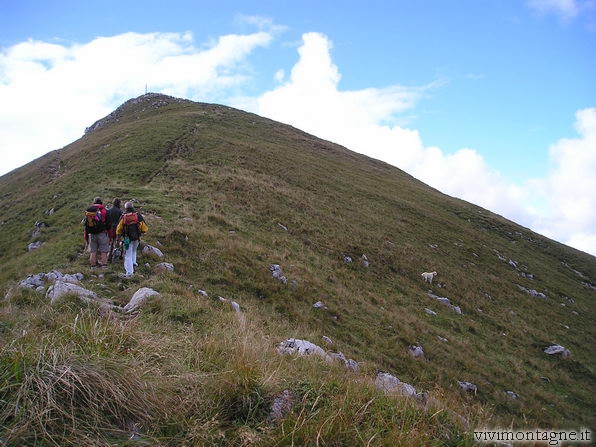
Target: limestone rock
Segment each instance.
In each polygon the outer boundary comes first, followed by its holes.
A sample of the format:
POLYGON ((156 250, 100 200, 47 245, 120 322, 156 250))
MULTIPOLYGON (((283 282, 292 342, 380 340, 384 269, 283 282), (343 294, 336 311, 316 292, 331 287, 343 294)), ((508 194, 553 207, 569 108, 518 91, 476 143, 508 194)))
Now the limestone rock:
POLYGON ((128 313, 132 312, 136 310, 149 298, 153 296, 159 296, 160 294, 154 290, 147 287, 143 287, 135 292, 129 302, 121 309, 125 312, 128 313))
POLYGON ((62 297, 69 294, 74 294, 86 302, 99 300, 96 293, 81 286, 76 284, 63 281, 56 281, 53 285, 49 287, 46 293, 46 297, 50 299, 51 304, 53 304, 62 297))
POLYGON ((512 391, 508 390, 509 391, 505 391, 505 394, 510 398, 514 400, 519 398, 518 394, 512 391))
POLYGON ((417 397, 418 393, 414 387, 408 383, 402 382, 396 377, 388 373, 383 372, 379 372, 375 379, 375 385, 377 389, 381 390, 385 393, 397 393, 404 396, 409 397, 417 397))
POLYGON ((278 353, 283 354, 313 355, 316 355, 325 358, 326 354, 324 350, 320 347, 308 341, 299 339, 290 338, 280 343, 277 348, 278 353))
POLYGON ((218 299, 222 302, 229 303, 233 310, 236 312, 240 313, 241 311, 240 305, 236 302, 228 299, 221 296, 218 296, 218 299))
POLYGON ((163 252, 159 249, 151 245, 148 244, 143 247, 142 252, 145 255, 153 255, 161 258, 162 257, 164 256, 163 252))
POLYGON ((285 284, 287 284, 288 280, 287 280, 286 276, 284 276, 281 266, 278 264, 271 264, 269 267, 270 272, 271 270, 272 277, 276 279, 285 284))
POLYGON ((40 248, 43 244, 44 243, 40 241, 36 241, 29 244, 28 243, 27 249, 29 252, 40 248))
POLYGON ((458 381, 458 384, 462 390, 476 394, 477 392, 477 387, 475 384, 468 382, 463 381, 458 381))
POLYGON ((163 272, 161 271, 173 272, 174 270, 174 265, 170 263, 164 262, 162 262, 158 264, 154 268, 156 272, 163 272))
POLYGON ((544 353, 548 354, 549 355, 558 355, 562 358, 567 358, 571 356, 571 352, 566 348, 560 345, 552 345, 544 349, 544 353))
POLYGON ((423 310, 428 314, 434 316, 438 315, 437 314, 436 312, 430 309, 426 308, 423 310))
POLYGON ((408 354, 414 358, 424 358, 424 352, 422 348, 422 347, 414 345, 410 345, 408 349, 408 354))

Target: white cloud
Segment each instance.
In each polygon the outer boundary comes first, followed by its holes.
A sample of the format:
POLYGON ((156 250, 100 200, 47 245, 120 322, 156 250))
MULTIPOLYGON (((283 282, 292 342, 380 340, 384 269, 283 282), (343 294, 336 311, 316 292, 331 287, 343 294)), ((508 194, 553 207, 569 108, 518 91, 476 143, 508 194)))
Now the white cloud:
POLYGON ((596 190, 596 110, 589 109, 578 112, 576 128, 581 138, 559 141, 549 150, 553 169, 543 179, 530 179, 520 185, 512 183, 488 165, 485 159, 475 150, 466 148, 447 154, 437 147, 425 147, 418 132, 394 124, 398 115, 414 107, 426 91, 433 88, 435 84, 414 88, 392 86, 381 89, 366 89, 358 91, 340 91, 339 86, 341 76, 330 55, 331 43, 323 34, 309 33, 303 36, 303 43, 299 50, 300 59, 293 68, 289 80, 258 98, 242 103, 257 113, 292 125, 323 138, 336 142, 356 151, 387 162, 401 168, 430 185, 448 194, 470 201, 559 240, 596 254, 596 201, 592 192, 596 190))
POLYGON ((0 149, 3 161, 0 175, 41 155, 51 149, 62 147, 81 136, 84 128, 111 111, 125 100, 143 93, 146 83, 150 90, 203 101, 216 99, 223 89, 241 85, 247 78, 246 59, 254 49, 268 45, 273 37, 267 32, 262 31, 251 34, 223 36, 203 48, 195 48, 192 33, 154 33, 146 34, 128 33, 110 37, 99 37, 88 43, 66 45, 30 40, 2 50, 0 56, 0 149))
MULTIPOLYGON (((596 255, 596 199, 596 109, 580 110, 576 116, 577 138, 559 140, 550 149, 551 170, 543 177, 515 185, 492 168, 476 150, 467 147, 449 154, 437 147, 425 147, 419 131, 403 126, 403 115, 412 112, 420 100, 442 84, 442 80, 418 87, 392 86, 349 91, 340 90, 341 74, 331 57, 332 44, 324 34, 306 33, 298 49, 299 59, 288 75, 281 69, 273 77, 279 85, 258 97, 242 97, 232 102, 238 107, 284 122, 372 157, 393 164, 443 192, 478 204, 551 237, 596 255)), ((192 34, 164 33, 139 34, 131 33, 96 39, 88 43, 67 45, 34 41, 23 42, 0 52, 0 149, 4 173, 54 148, 59 148, 81 136, 84 128, 111 111, 125 100, 143 93, 146 82, 150 90, 201 101, 227 102, 251 74, 248 58, 255 49, 270 44, 273 33, 261 31, 252 34, 224 36, 200 48, 195 46, 192 34)))
POLYGON ((528 0, 527 5, 533 10, 542 15, 551 13, 559 16, 563 21, 568 21, 574 18, 578 15, 580 8, 575 0, 528 0))

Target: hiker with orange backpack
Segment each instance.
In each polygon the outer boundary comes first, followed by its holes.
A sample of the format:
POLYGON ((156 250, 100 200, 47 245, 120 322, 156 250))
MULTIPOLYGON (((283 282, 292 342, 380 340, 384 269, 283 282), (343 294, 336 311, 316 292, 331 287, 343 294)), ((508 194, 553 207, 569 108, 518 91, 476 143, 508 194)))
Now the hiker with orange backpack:
POLYGON ((124 258, 124 262, 125 272, 124 277, 128 278, 134 276, 134 269, 137 265, 136 259, 137 255, 137 250, 141 236, 147 232, 148 228, 141 213, 135 211, 133 203, 129 201, 125 203, 125 210, 116 229, 116 233, 119 238, 122 237, 123 246, 125 251, 124 258))
POLYGON ((107 209, 103 206, 101 197, 96 197, 91 205, 86 209, 84 221, 84 232, 85 240, 88 245, 90 252, 90 265, 92 268, 96 267, 107 268, 107 262, 109 247, 107 216, 107 209))

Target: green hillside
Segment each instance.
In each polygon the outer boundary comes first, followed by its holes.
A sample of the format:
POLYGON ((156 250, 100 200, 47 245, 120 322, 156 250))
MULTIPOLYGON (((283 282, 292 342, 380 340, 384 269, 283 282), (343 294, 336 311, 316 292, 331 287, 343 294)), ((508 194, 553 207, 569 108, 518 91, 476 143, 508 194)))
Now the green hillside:
POLYGON ((472 445, 469 429, 485 426, 574 429, 596 427, 596 261, 594 257, 548 239, 484 209, 440 193, 398 169, 271 120, 231 108, 150 94, 129 101, 90 128, 82 138, 0 178, 0 298, 11 291, 0 307, 0 402, 0 445, 472 445), (82 236, 81 213, 94 197, 133 199, 151 228, 144 241, 161 249, 175 271, 155 273, 156 258, 141 254, 139 275, 127 282, 117 277, 123 266, 113 264, 103 277, 89 269, 82 236), (109 319, 95 306, 72 298, 52 307, 43 294, 13 287, 28 275, 53 270, 84 273, 83 285, 118 304, 126 304, 138 287, 151 287, 162 295, 148 302, 134 319, 109 319), (360 374, 320 359, 279 356, 274 347, 287 338, 305 339, 358 361, 360 374), (376 370, 388 372, 430 396, 431 405, 385 395, 373 387, 376 370), (288 388, 295 397, 292 411, 275 424, 266 420, 274 396, 288 388), (570 359, 546 355, 542 350, 555 343, 571 350, 570 359), (42 221, 40 248, 28 252, 36 222, 42 221), (288 281, 284 284, 271 276, 270 265, 279 264, 288 281), (243 313, 238 317, 218 296, 239 302, 243 313), (414 358, 407 352, 410 345, 422 346, 426 358, 414 358), (476 384, 476 394, 461 391, 458 380, 476 384), (461 309, 461 315, 435 298, 444 296, 461 309), (421 272, 437 272, 432 285, 423 281, 421 272), (321 336, 332 338, 334 346, 325 346, 321 336))

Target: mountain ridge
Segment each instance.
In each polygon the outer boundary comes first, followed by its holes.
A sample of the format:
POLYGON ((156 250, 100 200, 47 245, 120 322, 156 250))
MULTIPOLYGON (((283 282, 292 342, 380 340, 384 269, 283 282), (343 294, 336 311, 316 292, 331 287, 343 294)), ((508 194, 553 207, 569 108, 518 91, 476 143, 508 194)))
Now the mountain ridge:
MULTIPOLYGON (((176 268, 170 276, 146 274, 149 285, 178 291, 189 283, 236 299, 252 318, 281 322, 292 337, 302 333, 331 336, 346 354, 372 368, 381 368, 424 390, 441 389, 464 409, 482 405, 495 414, 495 421, 531 422, 554 427, 594 424, 594 329, 593 325, 596 264, 592 256, 550 240, 489 211, 441 193, 392 166, 315 137, 290 126, 232 108, 151 94, 130 100, 89 127, 82 138, 0 178, 0 208, 4 213, 0 234, 1 285, 6 289, 24 276, 57 268, 71 270, 85 267, 79 230, 80 211, 95 195, 134 199, 150 223, 149 243, 161 243, 176 268), (34 224, 42 219, 47 224, 38 240, 45 245, 31 253, 26 251, 34 224), (551 359, 542 350, 552 344, 560 344, 571 350, 571 359, 551 359), (476 383, 479 392, 474 397, 459 394, 457 380, 476 383), (287 286, 271 279, 269 265, 280 264, 288 280, 287 286), (413 359, 407 351, 411 345, 423 346, 427 360, 413 359), (432 285, 423 282, 421 272, 439 271, 432 285), (461 316, 442 305, 438 297, 461 309, 461 316), (521 397, 513 402, 504 392, 511 390, 521 397), (369 265, 358 262, 364 254, 369 265), (311 307, 320 300, 324 307, 311 307)), ((104 292, 123 300, 121 285, 113 276, 116 266, 110 270, 104 292)), ((179 318, 203 321, 188 308, 179 318)))

